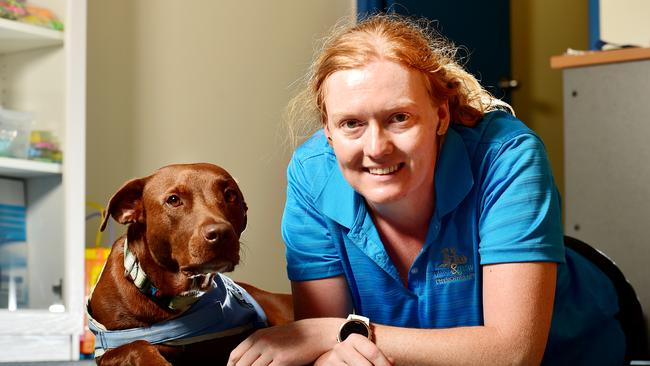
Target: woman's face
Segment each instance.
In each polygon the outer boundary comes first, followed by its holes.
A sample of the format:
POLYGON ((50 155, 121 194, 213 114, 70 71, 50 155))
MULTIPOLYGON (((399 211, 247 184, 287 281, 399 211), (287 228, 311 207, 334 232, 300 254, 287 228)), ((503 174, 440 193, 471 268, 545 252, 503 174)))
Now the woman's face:
POLYGON ((449 122, 448 106, 446 102, 438 106, 434 105, 427 91, 424 76, 418 71, 407 68, 397 63, 382 60, 374 62, 362 68, 338 71, 327 77, 324 86, 324 101, 327 112, 325 132, 331 143, 344 177, 370 204, 384 204, 407 200, 416 200, 432 196, 434 175, 439 135, 437 131, 445 132, 449 122))

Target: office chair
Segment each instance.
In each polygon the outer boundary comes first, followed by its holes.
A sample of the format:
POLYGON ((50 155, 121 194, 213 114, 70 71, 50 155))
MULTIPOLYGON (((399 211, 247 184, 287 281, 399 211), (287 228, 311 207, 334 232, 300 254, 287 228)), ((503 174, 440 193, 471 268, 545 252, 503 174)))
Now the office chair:
POLYGON ((649 358, 647 347, 647 337, 642 307, 633 288, 615 262, 602 252, 586 243, 578 239, 564 235, 564 245, 576 252, 593 263, 610 278, 618 294, 619 310, 617 317, 621 324, 624 333, 626 337, 626 365, 631 360, 645 360, 649 358))

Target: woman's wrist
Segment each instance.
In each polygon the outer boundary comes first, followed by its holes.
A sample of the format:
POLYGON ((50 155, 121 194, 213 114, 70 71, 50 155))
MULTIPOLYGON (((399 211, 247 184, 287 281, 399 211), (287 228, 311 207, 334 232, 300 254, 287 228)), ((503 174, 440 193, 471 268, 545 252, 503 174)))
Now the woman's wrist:
POLYGON ((310 345, 311 350, 314 356, 314 360, 316 360, 329 351, 337 344, 337 336, 339 328, 345 321, 346 319, 329 317, 327 318, 310 318, 299 320, 294 323, 297 327, 296 331, 302 333, 300 334, 311 340, 310 345))

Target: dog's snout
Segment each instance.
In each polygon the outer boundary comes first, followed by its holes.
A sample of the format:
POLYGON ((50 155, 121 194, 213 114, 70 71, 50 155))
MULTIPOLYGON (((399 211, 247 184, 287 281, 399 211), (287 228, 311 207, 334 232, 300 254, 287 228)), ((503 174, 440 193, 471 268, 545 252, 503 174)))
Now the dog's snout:
POLYGON ((209 242, 217 242, 227 234, 228 227, 224 224, 207 224, 202 229, 202 233, 205 239, 209 242))

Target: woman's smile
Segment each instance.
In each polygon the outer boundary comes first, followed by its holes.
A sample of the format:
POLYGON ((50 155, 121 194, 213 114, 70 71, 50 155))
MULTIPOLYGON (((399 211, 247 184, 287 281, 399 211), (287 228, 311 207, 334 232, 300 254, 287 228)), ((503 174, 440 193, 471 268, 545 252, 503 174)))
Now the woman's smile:
POLYGON ((381 176, 392 175, 402 168, 404 164, 400 163, 395 165, 384 167, 373 167, 363 168, 371 174, 381 176))

